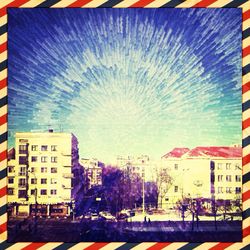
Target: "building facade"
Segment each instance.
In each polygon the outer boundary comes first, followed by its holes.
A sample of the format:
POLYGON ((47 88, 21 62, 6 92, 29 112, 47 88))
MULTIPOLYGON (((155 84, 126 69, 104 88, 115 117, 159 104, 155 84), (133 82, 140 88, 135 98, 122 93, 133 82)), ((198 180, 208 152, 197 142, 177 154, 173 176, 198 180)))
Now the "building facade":
POLYGON ((154 160, 153 162, 148 155, 143 155, 139 156, 130 156, 126 157, 118 156, 117 159, 117 167, 133 176, 138 176, 145 181, 155 181, 156 177, 156 170, 157 164, 154 160))
POLYGON ((80 162, 84 169, 85 181, 87 190, 88 190, 95 186, 101 186, 102 184, 102 172, 104 164, 96 159, 86 159, 82 158, 80 161, 80 162))
POLYGON ((79 163, 78 146, 77 138, 72 133, 58 133, 51 130, 48 132, 35 133, 31 132, 16 133, 15 138, 15 144, 16 150, 14 159, 8 159, 8 206, 12 215, 27 216, 37 214, 43 216, 67 216, 72 213, 76 205, 77 196, 83 182, 83 171, 79 163))
POLYGON ((242 186, 242 166, 241 157, 242 151, 241 147, 197 147, 191 150, 183 149, 176 149, 162 157, 162 164, 168 173, 172 178, 172 184, 163 198, 162 203, 165 204, 165 208, 173 207, 177 201, 185 197, 189 197, 193 199, 200 198, 209 200, 213 199, 222 201, 229 200, 227 201, 241 200, 242 186), (173 154, 177 150, 182 150, 184 154, 173 154))

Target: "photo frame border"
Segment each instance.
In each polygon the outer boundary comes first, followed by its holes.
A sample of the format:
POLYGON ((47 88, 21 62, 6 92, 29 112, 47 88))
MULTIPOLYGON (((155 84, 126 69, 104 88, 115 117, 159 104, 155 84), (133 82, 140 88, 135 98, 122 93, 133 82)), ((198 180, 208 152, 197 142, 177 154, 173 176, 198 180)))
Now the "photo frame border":
POLYGON ((0 0, 0 249, 21 249, 30 250, 39 249, 44 250, 55 249, 59 250, 68 249, 83 249, 94 250, 98 249, 109 250, 127 250, 131 249, 138 250, 147 249, 151 250, 168 249, 179 249, 183 250, 194 249, 204 250, 208 249, 212 250, 227 249, 250 249, 250 2, 246 0, 152 0, 88 0, 0 0), (22 8, 121 8, 242 8, 242 149, 243 147, 242 160, 243 177, 242 186, 242 202, 243 206, 242 223, 242 242, 207 242, 202 243, 176 242, 143 242, 137 243, 115 242, 86 242, 74 243, 52 242, 25 242, 9 243, 7 240, 7 159, 8 149, 7 145, 8 135, 8 127, 7 123, 8 117, 8 111, 7 78, 8 74, 7 63, 7 37, 8 23, 7 12, 9 7, 22 8))

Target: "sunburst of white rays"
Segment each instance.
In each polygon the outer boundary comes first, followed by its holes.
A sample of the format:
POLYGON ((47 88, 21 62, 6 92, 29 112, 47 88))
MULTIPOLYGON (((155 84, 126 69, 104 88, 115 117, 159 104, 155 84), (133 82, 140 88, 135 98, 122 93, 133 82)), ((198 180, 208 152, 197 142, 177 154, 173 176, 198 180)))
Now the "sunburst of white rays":
MULTIPOLYGON (((21 131, 25 118, 29 128, 42 127, 52 124, 60 125, 67 131, 75 133, 80 140, 81 156, 96 156, 105 159, 120 154, 150 154, 158 156, 171 147, 180 146, 215 145, 230 144, 240 139, 240 118, 241 114, 240 95, 241 70, 240 55, 240 18, 231 10, 151 10, 113 10, 102 9, 94 11, 90 10, 55 10, 53 19, 46 10, 40 10, 35 22, 42 23, 43 27, 37 26, 30 32, 35 38, 35 43, 30 41, 30 49, 25 49, 25 59, 29 67, 24 67, 19 57, 12 56, 18 66, 11 67, 12 58, 10 58, 10 71, 15 72, 15 76, 10 79, 10 97, 15 97, 15 106, 10 102, 10 110, 19 111, 10 116, 10 120, 20 125, 12 128, 21 131), (52 18, 49 26, 45 23, 48 18, 52 18), (44 36, 38 36, 39 31, 44 36), (18 107, 22 104, 23 110, 18 107)), ((15 33, 15 40, 10 40, 10 49, 20 45, 24 39, 20 33, 15 33)), ((24 16, 30 17, 28 12, 23 11, 24 16)))

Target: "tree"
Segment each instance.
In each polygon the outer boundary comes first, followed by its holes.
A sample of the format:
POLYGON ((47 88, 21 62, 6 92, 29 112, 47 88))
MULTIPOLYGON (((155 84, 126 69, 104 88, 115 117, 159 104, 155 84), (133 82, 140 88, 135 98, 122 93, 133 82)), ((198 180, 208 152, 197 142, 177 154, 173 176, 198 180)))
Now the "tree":
POLYGON ((123 200, 124 186, 122 185, 123 179, 123 174, 121 170, 115 167, 111 166, 106 166, 103 170, 103 183, 106 201, 110 211, 114 214, 121 210, 123 206, 123 200))
POLYGON ((156 180, 157 190, 157 209, 159 203, 161 208, 162 206, 162 200, 172 185, 173 183, 173 179, 168 173, 167 169, 165 168, 157 168, 156 180))
POLYGON ((134 207, 138 207, 142 205, 142 178, 138 174, 134 173, 132 174, 131 170, 134 166, 127 166, 127 169, 122 170, 114 166, 106 166, 103 170, 103 185, 105 188, 105 194, 107 202, 111 210, 115 213, 124 209, 133 209, 134 207))

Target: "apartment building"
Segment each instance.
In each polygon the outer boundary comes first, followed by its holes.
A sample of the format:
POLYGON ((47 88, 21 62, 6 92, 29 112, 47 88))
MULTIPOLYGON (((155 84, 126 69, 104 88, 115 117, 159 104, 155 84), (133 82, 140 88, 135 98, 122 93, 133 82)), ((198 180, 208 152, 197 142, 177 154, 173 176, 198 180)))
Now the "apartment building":
POLYGON ((158 206, 164 208, 172 207, 176 202, 182 198, 184 190, 183 188, 183 184, 185 181, 185 175, 183 163, 183 158, 182 160, 183 155, 191 150, 188 148, 175 148, 169 152, 161 157, 162 161, 160 166, 159 175, 158 179, 163 178, 159 186, 158 184, 159 193, 158 202, 158 206), (170 178, 164 178, 164 176, 168 176, 170 178), (168 182, 164 180, 168 180, 168 182))
POLYGON ((77 195, 83 183, 83 170, 79 163, 78 146, 77 138, 72 133, 60 133, 50 130, 47 132, 24 132, 16 133, 15 138, 15 154, 9 157, 8 162, 8 207, 12 215, 27 216, 36 213, 43 216, 67 216, 72 213, 76 205, 77 195))
POLYGON ((213 198, 218 201, 226 201, 241 200, 242 186, 242 164, 241 157, 242 151, 241 147, 197 147, 191 150, 183 148, 181 149, 175 149, 162 157, 162 164, 168 173, 172 178, 172 184, 163 197, 162 204, 164 204, 165 208, 173 207, 176 202, 183 197, 200 198, 210 200, 213 198), (184 152, 179 154, 175 151, 184 152))
POLYGON ((146 181, 154 181, 156 178, 156 170, 157 164, 154 160, 153 162, 148 155, 143 155, 139 156, 129 156, 125 157, 119 156, 117 158, 117 167, 118 167, 125 172, 132 176, 138 176, 146 181))
POLYGON ((104 164, 96 159, 95 158, 91 159, 84 159, 83 157, 80 161, 80 162, 84 169, 85 181, 86 184, 85 187, 88 190, 94 186, 97 186, 102 185, 102 170, 104 166, 104 164))

